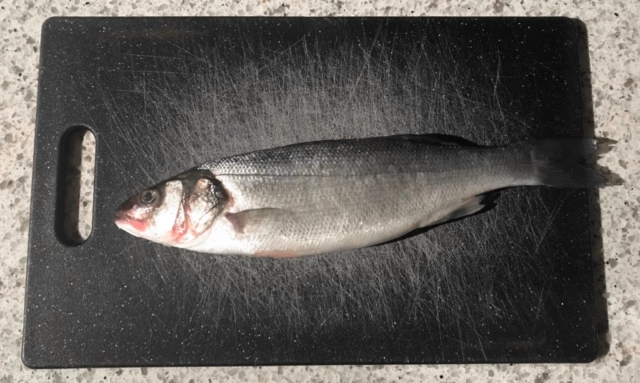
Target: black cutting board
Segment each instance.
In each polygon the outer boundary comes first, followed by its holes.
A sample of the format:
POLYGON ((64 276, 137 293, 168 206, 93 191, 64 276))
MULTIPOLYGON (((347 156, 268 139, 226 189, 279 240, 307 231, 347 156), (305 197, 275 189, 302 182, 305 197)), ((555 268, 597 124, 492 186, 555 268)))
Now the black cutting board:
POLYGON ((495 209, 377 247, 301 259, 281 260, 195 254, 140 240, 117 229, 112 218, 117 205, 135 191, 207 160, 244 151, 313 139, 408 133, 449 133, 490 146, 531 138, 580 137, 583 131, 578 62, 578 29, 576 21, 564 18, 52 18, 43 24, 24 329, 23 360, 29 367, 324 364, 539 362, 589 362, 597 352, 587 190, 564 190, 542 187, 503 190, 495 209), (90 128, 97 140, 93 233, 84 244, 70 244, 57 234, 65 155, 64 134, 76 127, 90 128))

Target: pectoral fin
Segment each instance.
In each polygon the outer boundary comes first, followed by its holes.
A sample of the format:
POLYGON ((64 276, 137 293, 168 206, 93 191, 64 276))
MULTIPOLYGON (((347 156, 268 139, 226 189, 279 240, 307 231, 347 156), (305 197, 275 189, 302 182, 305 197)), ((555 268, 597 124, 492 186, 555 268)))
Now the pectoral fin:
POLYGON ((225 216, 228 221, 232 224, 236 232, 242 234, 249 233, 258 228, 265 225, 270 225, 273 227, 283 226, 289 224, 294 219, 294 214, 290 211, 282 209, 272 208, 265 208, 261 209, 257 209, 247 210, 235 213, 227 213, 225 216))

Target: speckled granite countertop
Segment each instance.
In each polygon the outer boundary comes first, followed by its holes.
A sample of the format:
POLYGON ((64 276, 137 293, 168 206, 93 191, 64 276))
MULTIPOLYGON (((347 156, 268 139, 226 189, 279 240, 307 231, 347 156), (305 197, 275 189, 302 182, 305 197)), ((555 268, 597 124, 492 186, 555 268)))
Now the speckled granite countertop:
POLYGON ((386 381, 418 382, 429 381, 521 381, 530 382, 561 381, 628 382, 640 380, 640 321, 638 317, 640 246, 637 240, 640 229, 640 193, 636 185, 640 185, 640 144, 633 135, 639 124, 640 99, 638 95, 640 47, 637 21, 640 16, 640 3, 635 1, 589 2, 580 0, 537 3, 525 1, 360 1, 356 2, 312 1, 306 2, 261 0, 250 2, 212 1, 182 1, 177 4, 156 2, 152 5, 139 1, 28 1, 0 0, 1 29, 3 44, 0 62, 2 96, 0 103, 2 170, 0 208, 4 217, 0 266, 0 382, 42 381, 65 382, 125 381, 130 382, 297 381, 381 382, 386 381), (487 365, 439 366, 342 366, 314 367, 126 369, 28 370, 20 361, 31 178, 40 35, 40 28, 46 17, 61 16, 167 16, 171 15, 208 16, 234 15, 345 16, 353 15, 380 16, 566 16, 581 19, 588 27, 596 133, 618 141, 618 145, 600 161, 626 180, 625 185, 608 188, 600 192, 606 279, 606 292, 600 292, 608 302, 608 352, 589 365, 487 365))

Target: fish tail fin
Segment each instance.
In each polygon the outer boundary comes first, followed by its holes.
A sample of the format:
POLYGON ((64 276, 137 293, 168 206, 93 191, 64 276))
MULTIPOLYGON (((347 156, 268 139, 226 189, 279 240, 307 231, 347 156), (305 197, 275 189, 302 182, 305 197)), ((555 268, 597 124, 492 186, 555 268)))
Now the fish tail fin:
POLYGON ((525 141, 517 144, 527 149, 530 153, 533 165, 534 177, 536 184, 565 188, 589 188, 603 186, 608 184, 607 179, 588 163, 595 162, 598 145, 596 139, 581 138, 577 139, 558 139, 525 141))

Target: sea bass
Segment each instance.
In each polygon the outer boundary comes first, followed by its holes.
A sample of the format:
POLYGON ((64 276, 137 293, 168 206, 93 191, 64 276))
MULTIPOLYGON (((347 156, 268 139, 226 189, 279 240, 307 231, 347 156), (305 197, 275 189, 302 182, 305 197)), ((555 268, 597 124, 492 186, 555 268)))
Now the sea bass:
POLYGON ((596 140, 590 139, 529 140, 501 147, 478 146, 455 137, 440 135, 402 135, 361 139, 333 140, 297 144, 233 156, 205 163, 149 188, 125 201, 117 210, 115 222, 118 227, 135 236, 163 244, 207 253, 283 257, 310 255, 366 247, 394 240, 417 229, 439 224, 479 212, 487 205, 488 197, 493 191, 514 186, 541 185, 557 187, 584 188, 605 185, 605 179, 593 169, 582 163, 596 152, 596 140))

